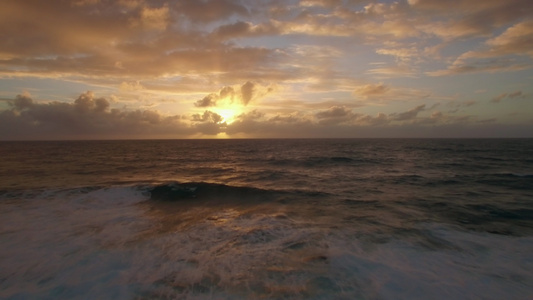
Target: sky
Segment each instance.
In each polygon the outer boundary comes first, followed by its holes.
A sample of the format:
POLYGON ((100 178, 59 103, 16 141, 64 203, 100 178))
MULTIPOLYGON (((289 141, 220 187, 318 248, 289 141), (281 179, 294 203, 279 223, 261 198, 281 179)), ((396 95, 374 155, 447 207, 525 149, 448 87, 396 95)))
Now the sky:
POLYGON ((230 138, 438 138, 533 137, 533 6, 530 0, 400 0, 396 1, 376 0, 73 0, 1 0, 0 5, 0 140, 230 138))

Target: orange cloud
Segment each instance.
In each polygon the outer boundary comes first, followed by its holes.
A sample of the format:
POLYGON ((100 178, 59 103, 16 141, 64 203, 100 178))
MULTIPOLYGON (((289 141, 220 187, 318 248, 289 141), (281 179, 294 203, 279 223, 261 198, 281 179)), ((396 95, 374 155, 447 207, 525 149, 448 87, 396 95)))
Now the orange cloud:
MULTIPOLYGON (((429 0, 389 1, 355 0, 250 1, 232 0, 175 1, 161 0, 78 0, 72 1, 0 0, 0 78, 12 85, 2 93, 4 99, 1 112, 4 124, 18 124, 29 132, 51 128, 64 135, 106 133, 115 135, 154 134, 161 136, 198 136, 222 133, 248 134, 253 129, 264 135, 289 133, 289 126, 323 133, 336 131, 348 133, 357 126, 392 126, 410 124, 455 124, 460 121, 477 122, 476 116, 459 116, 461 111, 431 114, 434 100, 455 97, 460 104, 473 99, 461 99, 467 92, 460 88, 456 95, 449 95, 454 88, 440 90, 438 80, 452 80, 448 78, 427 78, 447 75, 525 70, 533 67, 533 20, 533 6, 526 0, 449 1, 429 0), (87 94, 65 103, 75 84, 107 94, 102 97, 87 94), (34 84, 36 78, 44 78, 54 85, 65 83, 69 92, 47 91, 34 84), (60 101, 34 101, 28 96, 12 97, 24 89, 60 101), (61 129, 61 125, 70 123, 78 125, 61 129), (118 102, 127 104, 129 108, 118 108, 118 102), (129 123, 132 130, 125 129, 129 123)), ((531 94, 524 79, 512 87, 494 87, 494 95, 504 95, 499 101, 531 94), (516 89, 521 89, 522 95, 513 96, 516 89)), ((487 100, 474 95, 477 101, 487 100)))

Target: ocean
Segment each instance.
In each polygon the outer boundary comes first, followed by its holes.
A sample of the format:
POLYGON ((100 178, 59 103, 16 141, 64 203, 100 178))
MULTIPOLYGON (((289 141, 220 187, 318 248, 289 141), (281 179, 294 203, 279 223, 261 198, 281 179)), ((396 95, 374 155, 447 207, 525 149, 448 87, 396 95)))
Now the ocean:
POLYGON ((0 142, 0 299, 533 299, 533 139, 274 139, 270 140, 165 140, 0 142))

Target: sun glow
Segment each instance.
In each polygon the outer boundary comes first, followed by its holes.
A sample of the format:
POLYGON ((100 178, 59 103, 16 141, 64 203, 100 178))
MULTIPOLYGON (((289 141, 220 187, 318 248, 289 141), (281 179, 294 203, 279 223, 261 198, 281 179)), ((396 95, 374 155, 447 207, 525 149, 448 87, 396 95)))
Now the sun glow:
POLYGON ((223 117, 223 122, 225 122, 229 124, 233 123, 236 119, 242 112, 242 107, 237 105, 226 105, 228 106, 221 107, 214 109, 214 112, 218 114, 223 117))

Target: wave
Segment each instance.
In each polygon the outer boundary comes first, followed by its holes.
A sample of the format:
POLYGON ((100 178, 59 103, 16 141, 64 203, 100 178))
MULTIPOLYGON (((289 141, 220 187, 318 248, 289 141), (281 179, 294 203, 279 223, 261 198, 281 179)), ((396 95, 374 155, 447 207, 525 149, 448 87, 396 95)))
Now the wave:
POLYGON ((307 168, 337 166, 363 165, 370 164, 381 164, 387 160, 383 158, 376 159, 356 157, 338 156, 313 156, 309 157, 301 157, 289 159, 283 159, 272 157, 265 161, 268 165, 282 166, 286 166, 303 168, 307 168))
POLYGON ((513 178, 533 178, 533 174, 528 174, 510 173, 498 173, 494 174, 489 174, 496 177, 513 178))
MULTIPOLYGON (((402 192, 386 198, 373 198, 366 191, 360 198, 348 197, 336 202, 335 191, 330 194, 299 189, 281 190, 205 182, 172 182, 132 182, 127 185, 105 185, 14 193, 29 200, 10 203, 0 202, 2 213, 0 232, 4 247, 0 247, 0 298, 15 299, 95 298, 252 299, 318 299, 337 298, 356 299, 489 298, 494 295, 522 299, 531 294, 531 287, 523 283, 531 281, 533 275, 525 262, 531 257, 532 236, 516 231, 532 224, 533 212, 527 202, 510 205, 439 202, 432 202, 419 195, 401 202, 393 202, 402 192), (291 198, 297 202, 285 205, 291 198)), ((408 175, 406 179, 425 180, 408 175)))
POLYGON ((325 199, 333 195, 325 192, 302 187, 302 189, 267 189, 244 186, 237 186, 214 183, 202 182, 187 182, 183 183, 173 182, 169 182, 150 186, 141 186, 140 188, 151 195, 148 200, 158 202, 207 202, 211 204, 219 203, 248 204, 253 204, 275 201, 280 203, 284 203, 304 201, 313 201, 316 199, 325 199))
POLYGON ((82 186, 67 188, 52 188, 18 189, 0 190, 0 201, 4 203, 11 200, 24 199, 42 200, 64 198, 72 199, 89 197, 102 199, 97 202, 113 201, 113 199, 131 198, 132 194, 138 195, 132 202, 152 201, 157 202, 198 202, 202 201, 232 203, 254 203, 277 200, 286 202, 301 199, 309 199, 332 196, 330 193, 314 189, 302 183, 301 188, 286 188, 282 186, 267 188, 259 188, 254 186, 255 181, 251 180, 248 186, 244 185, 234 185, 201 181, 195 182, 180 182, 174 181, 162 182, 119 181, 111 182, 107 185, 82 186))
POLYGON ((192 182, 184 183, 170 182, 150 187, 146 190, 151 194, 150 199, 157 201, 180 201, 194 199, 203 200, 224 198, 241 199, 246 198, 247 200, 268 199, 278 192, 249 187, 240 187, 220 184, 201 182, 192 182))

